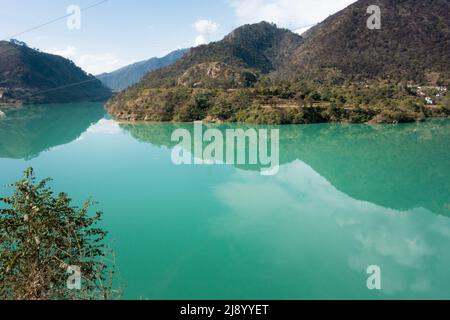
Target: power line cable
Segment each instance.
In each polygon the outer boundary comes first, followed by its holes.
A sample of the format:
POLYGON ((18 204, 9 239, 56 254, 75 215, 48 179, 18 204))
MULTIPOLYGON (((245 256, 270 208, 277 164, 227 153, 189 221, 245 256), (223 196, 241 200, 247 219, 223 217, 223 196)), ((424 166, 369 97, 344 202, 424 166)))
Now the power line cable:
POLYGON ((34 96, 51 92, 79 85, 88 83, 96 81, 100 81, 96 78, 92 78, 94 79, 86 80, 82 81, 65 85, 53 88, 40 91, 37 92, 30 95, 31 97, 34 96))
MULTIPOLYGON (((59 17, 51 20, 41 24, 25 30, 0 40, 1 41, 7 41, 14 38, 22 35, 29 32, 34 31, 41 28, 59 21, 67 18, 73 15, 72 13, 59 17)), ((101 5, 109 1, 110 0, 103 0, 101 1, 93 4, 87 7, 79 9, 83 12, 93 8, 101 5)))
POLYGON ((296 31, 302 29, 310 28, 316 26, 317 24, 316 22, 315 24, 307 25, 300 26, 296 28, 292 28, 291 31, 296 31))
MULTIPOLYGON (((74 15, 71 13, 51 20, 33 27, 5 38, 0 41, 7 41, 23 34, 33 31, 62 20, 74 15)), ((35 96, 41 94, 50 92, 62 89, 79 85, 96 81, 100 81, 96 78, 93 79, 82 81, 75 83, 69 84, 54 88, 38 92, 31 95, 31 96, 35 96)), ((88 6, 80 9, 81 12, 83 12, 99 6, 109 1, 110 0, 103 0, 88 6)), ((16 48, 11 48, 0 52, 0 54, 5 54, 10 51, 12 51, 16 48)))

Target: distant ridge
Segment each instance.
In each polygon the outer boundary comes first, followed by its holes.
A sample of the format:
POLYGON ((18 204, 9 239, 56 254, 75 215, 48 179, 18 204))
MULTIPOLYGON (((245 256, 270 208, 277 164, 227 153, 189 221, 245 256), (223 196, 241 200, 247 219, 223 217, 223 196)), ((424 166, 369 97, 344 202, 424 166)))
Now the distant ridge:
POLYGON ((181 49, 172 52, 161 58, 153 58, 126 66, 110 73, 104 73, 96 77, 106 86, 116 92, 123 90, 140 81, 147 73, 167 66, 177 61, 185 55, 190 49, 181 49))

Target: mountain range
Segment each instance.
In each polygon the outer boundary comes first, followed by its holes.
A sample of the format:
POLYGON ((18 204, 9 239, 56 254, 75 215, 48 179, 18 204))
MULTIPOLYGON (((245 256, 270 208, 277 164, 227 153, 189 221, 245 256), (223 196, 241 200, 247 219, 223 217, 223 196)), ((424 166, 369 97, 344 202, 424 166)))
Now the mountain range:
POLYGON ((117 92, 125 89, 141 80, 147 73, 167 66, 177 61, 185 55, 190 49, 181 49, 172 52, 161 58, 153 58, 130 65, 109 73, 104 73, 97 76, 98 79, 107 87, 117 92))
POLYGON ((423 120, 428 117, 450 117, 450 0, 359 0, 300 35, 267 22, 241 26, 219 41, 189 49, 175 51, 162 58, 154 58, 131 65, 111 73, 99 75, 99 79, 85 72, 68 59, 36 50, 19 41, 0 41, 0 105, 77 102, 84 101, 105 101, 115 91, 123 90, 111 98, 106 105, 111 115, 120 120, 172 121, 183 122, 199 120, 214 122, 293 123, 342 122, 406 122, 423 120), (369 28, 367 23, 374 5, 380 9, 380 28, 369 28))
POLYGON ((17 104, 46 103, 82 102, 89 101, 103 101, 107 99, 111 96, 111 91, 107 88, 97 79, 93 76, 89 75, 71 61, 62 57, 42 52, 28 47, 25 43, 14 40, 10 41, 0 41, 0 105, 17 104))
POLYGON ((243 26, 235 30, 222 40, 194 48, 173 64, 150 73, 138 83, 110 99, 107 104, 110 114, 121 120, 177 121, 234 121, 272 123, 303 123, 333 121, 358 122, 404 122, 421 120, 431 116, 450 116, 449 98, 443 99, 450 83, 450 2, 446 0, 359 0, 311 29, 301 36, 266 22, 243 26), (381 10, 381 29, 367 28, 368 8, 376 4, 381 10))

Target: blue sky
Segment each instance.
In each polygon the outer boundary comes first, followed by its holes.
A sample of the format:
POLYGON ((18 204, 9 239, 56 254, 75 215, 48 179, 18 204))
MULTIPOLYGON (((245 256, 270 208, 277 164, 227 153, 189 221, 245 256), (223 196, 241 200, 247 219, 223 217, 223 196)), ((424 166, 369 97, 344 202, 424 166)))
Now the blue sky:
MULTIPOLYGON (((318 22, 355 1, 355 0, 171 0, 162 1, 145 0, 109 0, 104 3, 81 13, 81 28, 73 30, 67 29, 67 18, 16 37, 31 46, 49 52, 65 56, 73 60, 85 70, 94 74, 114 70, 119 67, 155 56, 162 56, 175 49, 190 47, 200 43, 218 40, 238 26, 263 20, 274 22, 283 27, 294 29, 318 22)), ((69 6, 74 4, 83 9, 102 0, 0 0, 0 39, 4 39, 18 33, 65 15, 69 6)))

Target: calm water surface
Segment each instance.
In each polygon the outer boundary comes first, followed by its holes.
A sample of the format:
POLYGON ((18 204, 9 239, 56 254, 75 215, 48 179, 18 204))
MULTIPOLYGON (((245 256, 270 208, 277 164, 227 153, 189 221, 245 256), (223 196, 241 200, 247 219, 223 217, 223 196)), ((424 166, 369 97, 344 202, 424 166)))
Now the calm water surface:
POLYGON ((110 118, 99 104, 75 104, 71 105, 36 106, 6 111, 7 117, 0 121, 0 195, 11 193, 4 185, 20 178, 24 169, 33 165, 40 178, 53 177, 55 190, 68 192, 73 198, 81 200, 92 196, 100 204, 95 208, 105 212, 104 225, 113 244, 126 298, 141 299, 382 299, 450 298, 450 120, 435 120, 424 123, 392 126, 340 125, 280 126, 281 167, 278 176, 262 177, 257 167, 211 166, 175 166, 171 160, 171 134, 178 126, 192 130, 192 125, 152 124, 119 125, 110 118), (382 291, 368 291, 366 268, 376 264, 382 268, 382 291))

